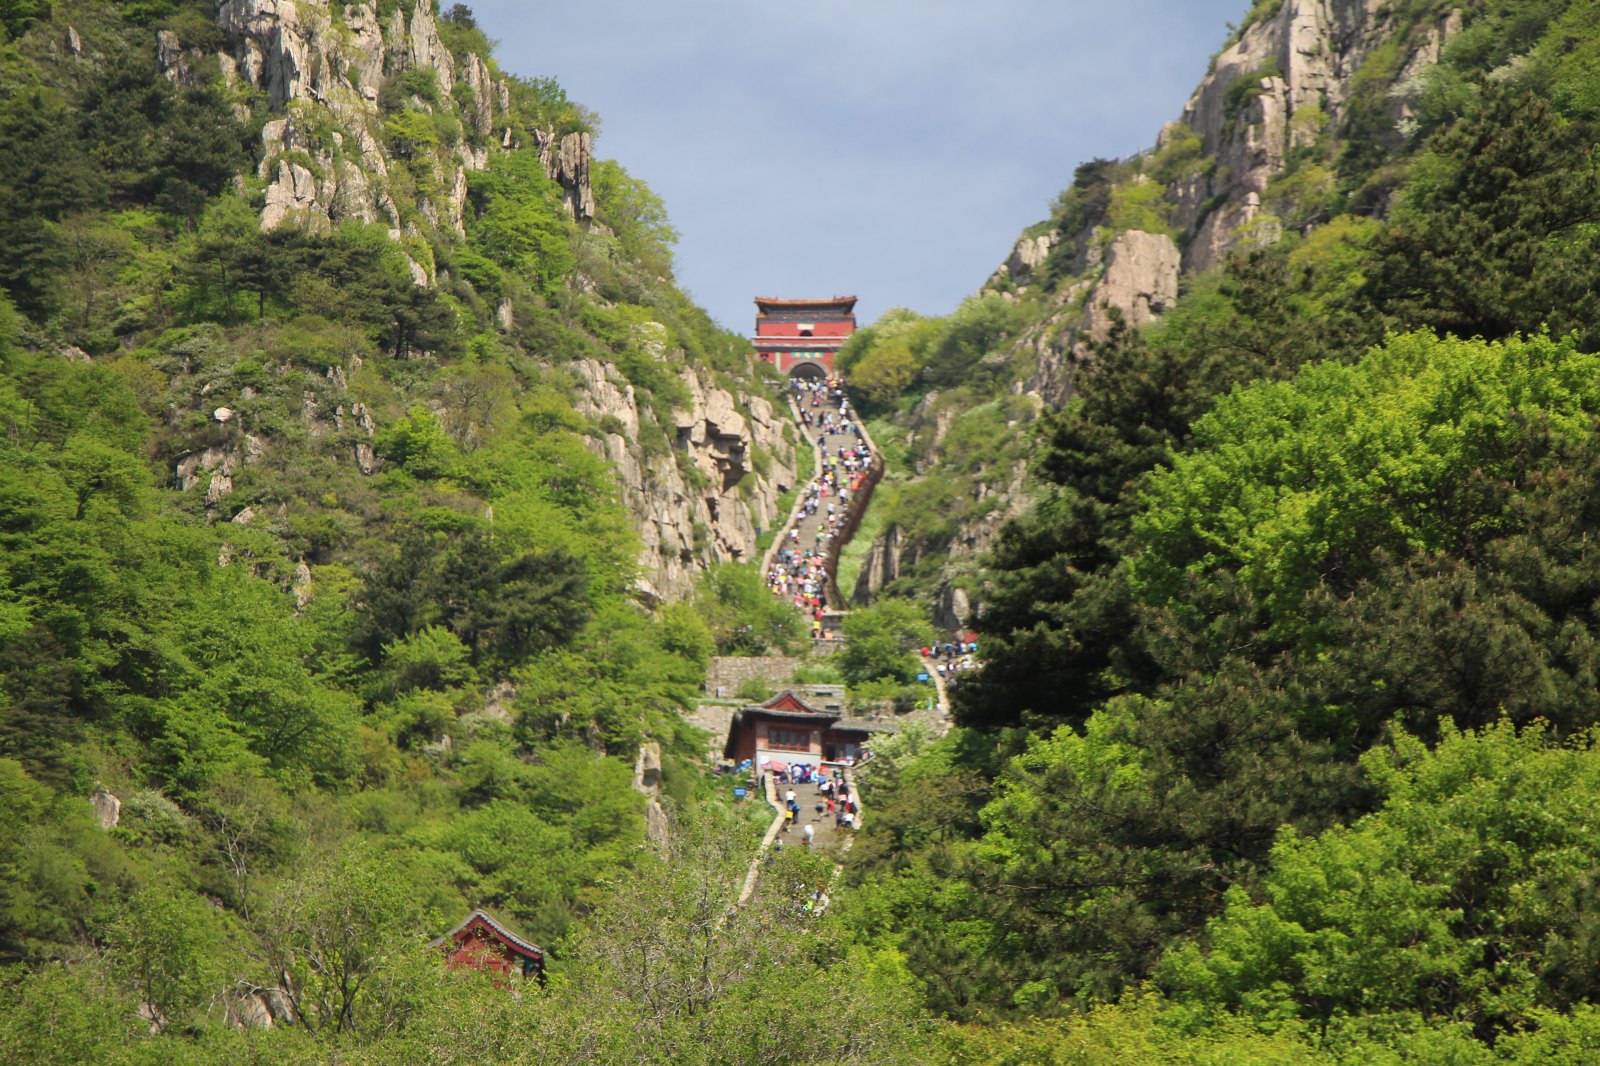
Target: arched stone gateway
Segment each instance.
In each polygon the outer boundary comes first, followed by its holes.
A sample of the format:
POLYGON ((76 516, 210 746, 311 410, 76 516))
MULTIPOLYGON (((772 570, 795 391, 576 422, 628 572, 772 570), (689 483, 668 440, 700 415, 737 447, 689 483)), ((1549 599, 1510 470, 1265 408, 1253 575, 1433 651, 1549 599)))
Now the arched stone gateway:
POLYGON ((823 379, 833 374, 835 354, 855 329, 854 296, 826 298, 792 299, 757 297, 755 301, 758 308, 756 335, 751 339, 757 359, 792 377, 809 378, 812 372, 799 370, 808 363, 820 368, 823 379))
POLYGON ((794 379, 799 379, 809 381, 817 381, 824 380, 827 376, 827 370, 817 362, 803 361, 792 365, 789 370, 789 376, 794 379))

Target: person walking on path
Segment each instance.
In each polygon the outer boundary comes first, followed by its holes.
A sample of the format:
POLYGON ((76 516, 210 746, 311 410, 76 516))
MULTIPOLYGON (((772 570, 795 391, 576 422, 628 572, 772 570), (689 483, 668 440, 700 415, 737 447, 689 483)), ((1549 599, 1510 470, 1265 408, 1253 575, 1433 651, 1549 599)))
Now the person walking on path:
POLYGON ((804 845, 808 847, 812 845, 814 837, 814 826, 809 823, 804 826, 804 845))

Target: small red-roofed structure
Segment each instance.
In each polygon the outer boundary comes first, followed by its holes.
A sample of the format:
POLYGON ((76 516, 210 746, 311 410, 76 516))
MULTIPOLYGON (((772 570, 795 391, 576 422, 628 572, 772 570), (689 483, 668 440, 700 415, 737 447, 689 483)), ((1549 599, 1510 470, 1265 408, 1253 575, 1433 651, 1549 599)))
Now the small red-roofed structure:
POLYGON ((808 704, 793 692, 786 690, 761 705, 743 707, 734 714, 724 748, 724 756, 735 761, 752 760, 762 769, 781 763, 788 766, 860 759, 872 734, 899 732, 895 723, 844 717, 841 712, 820 710, 808 704))
POLYGON ((834 357, 847 338, 855 332, 856 320, 853 312, 857 296, 807 299, 754 298, 757 306, 756 335, 752 340, 758 359, 793 377, 820 379, 835 376, 834 357))
POLYGON ((453 968, 471 967, 489 972, 498 977, 508 977, 515 973, 544 982, 544 949, 519 937, 486 912, 480 909, 474 911, 463 921, 429 945, 445 952, 447 965, 453 968))

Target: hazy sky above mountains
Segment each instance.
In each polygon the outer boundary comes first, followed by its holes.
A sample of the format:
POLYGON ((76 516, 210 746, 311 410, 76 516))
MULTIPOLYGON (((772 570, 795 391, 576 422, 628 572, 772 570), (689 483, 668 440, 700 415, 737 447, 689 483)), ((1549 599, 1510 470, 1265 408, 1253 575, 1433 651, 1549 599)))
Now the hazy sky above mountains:
POLYGON ((573 98, 602 116, 597 155, 616 159, 663 197, 680 237, 677 278, 724 326, 745 333, 753 327, 753 297, 858 294, 863 325, 894 305, 942 315, 977 288, 1007 254, 1022 229, 1043 218, 1079 163, 1099 156, 1120 157, 1152 144, 1162 124, 1176 117, 1249 0, 615 0, 551 3, 517 0, 467 0, 506 70, 522 75, 554 75, 573 98))

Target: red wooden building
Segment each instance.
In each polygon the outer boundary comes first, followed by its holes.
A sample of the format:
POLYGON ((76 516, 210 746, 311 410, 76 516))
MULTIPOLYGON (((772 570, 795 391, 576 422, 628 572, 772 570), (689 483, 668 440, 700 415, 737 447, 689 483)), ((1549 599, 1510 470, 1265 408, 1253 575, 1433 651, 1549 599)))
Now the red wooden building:
POLYGON ((856 328, 854 309, 857 296, 822 299, 786 299, 757 297, 756 337, 752 338, 758 359, 774 366, 790 376, 814 378, 831 377, 835 371, 834 358, 839 349, 856 328))
POLYGON ((532 977, 542 982, 544 978, 544 949, 519 937, 483 910, 474 910, 466 919, 430 945, 446 953, 447 965, 453 968, 471 967, 491 972, 498 977, 518 972, 524 977, 532 977))
POLYGON ((834 711, 823 711, 812 707, 791 691, 785 691, 762 705, 742 708, 733 716, 723 755, 737 762, 751 760, 763 768, 761 760, 789 765, 856 760, 862 758, 864 746, 873 733, 897 732, 895 724, 848 717, 834 711))

